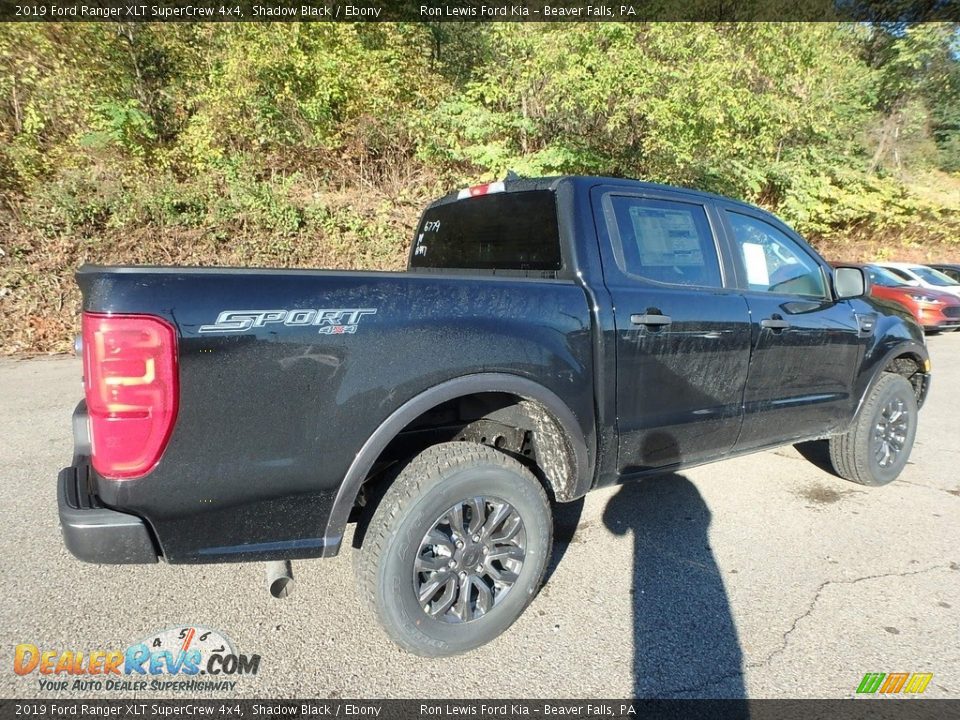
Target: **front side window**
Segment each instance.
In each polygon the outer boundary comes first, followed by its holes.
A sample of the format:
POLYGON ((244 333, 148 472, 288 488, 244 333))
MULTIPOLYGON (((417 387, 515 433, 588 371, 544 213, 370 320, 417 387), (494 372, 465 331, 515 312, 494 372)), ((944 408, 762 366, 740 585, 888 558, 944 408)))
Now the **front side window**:
POLYGON ((803 249, 801 245, 771 224, 757 218, 728 210, 727 215, 746 271, 748 288, 755 291, 826 298, 827 291, 823 273, 819 264, 803 249))
POLYGON ((886 270, 900 278, 907 283, 911 283, 916 284, 917 282, 916 278, 915 278, 908 273, 898 268, 888 267, 886 270))
POLYGON ((703 206, 689 203, 625 196, 610 196, 610 204, 616 223, 616 234, 619 238, 618 262, 626 273, 648 280, 678 285, 708 287, 722 287, 720 265, 711 229, 703 206))
POLYGON ((866 266, 865 270, 868 274, 872 283, 879 286, 886 287, 897 287, 904 285, 903 279, 892 273, 888 269, 875 266, 866 266))

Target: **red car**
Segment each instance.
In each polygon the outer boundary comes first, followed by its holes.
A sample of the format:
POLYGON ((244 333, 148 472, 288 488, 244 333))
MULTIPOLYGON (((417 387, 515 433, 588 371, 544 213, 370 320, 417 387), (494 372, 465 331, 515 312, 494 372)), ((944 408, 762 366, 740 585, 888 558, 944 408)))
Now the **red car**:
POLYGON ((835 267, 858 267, 863 269, 870 278, 870 295, 875 298, 893 301, 906 308, 923 328, 925 332, 932 333, 960 328, 960 298, 952 294, 907 284, 901 278, 882 267, 870 264, 850 263, 831 263, 835 267))

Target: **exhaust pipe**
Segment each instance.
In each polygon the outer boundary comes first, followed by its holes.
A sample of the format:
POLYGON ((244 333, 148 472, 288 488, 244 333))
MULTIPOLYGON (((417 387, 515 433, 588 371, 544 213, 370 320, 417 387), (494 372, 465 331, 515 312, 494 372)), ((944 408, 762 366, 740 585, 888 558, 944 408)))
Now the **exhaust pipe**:
POLYGON ((279 599, 288 597, 292 591, 293 582, 292 567, 290 561, 273 561, 266 564, 266 577, 268 590, 273 597, 279 599))

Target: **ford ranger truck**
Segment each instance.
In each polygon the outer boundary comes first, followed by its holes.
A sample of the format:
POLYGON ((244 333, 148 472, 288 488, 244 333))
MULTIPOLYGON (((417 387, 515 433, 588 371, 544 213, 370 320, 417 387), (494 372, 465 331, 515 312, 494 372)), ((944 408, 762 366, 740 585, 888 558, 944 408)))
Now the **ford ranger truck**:
POLYGON ((832 268, 782 221, 757 207, 701 192, 620 179, 561 177, 507 180, 450 194, 429 205, 416 228, 405 272, 83 266, 76 275, 83 295, 82 348, 85 398, 74 411, 75 457, 59 476, 59 509, 65 544, 80 559, 96 563, 280 562, 337 555, 347 536, 356 548, 358 580, 364 599, 394 642, 414 653, 439 657, 473 649, 504 632, 526 608, 542 583, 552 544, 552 509, 595 489, 800 441, 823 440, 837 476, 862 485, 881 486, 897 478, 909 457, 931 375, 921 327, 868 296, 868 279, 858 267, 832 268))

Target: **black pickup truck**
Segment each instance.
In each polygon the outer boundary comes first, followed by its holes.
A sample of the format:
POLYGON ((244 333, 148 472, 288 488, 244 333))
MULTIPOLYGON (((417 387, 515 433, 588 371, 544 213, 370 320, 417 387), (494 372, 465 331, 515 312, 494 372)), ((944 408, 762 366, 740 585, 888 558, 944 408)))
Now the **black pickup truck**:
POLYGON ((59 511, 66 545, 79 559, 99 563, 279 561, 337 555, 351 521, 361 591, 392 639, 414 653, 437 656, 470 650, 500 634, 520 615, 538 590, 551 552, 553 504, 576 500, 592 489, 789 443, 824 440, 837 475, 868 486, 889 483, 902 471, 911 450, 931 370, 922 332, 913 321, 865 296, 867 280, 858 268, 833 269, 794 232, 770 214, 747 204, 700 192, 619 179, 564 177, 510 180, 452 193, 428 206, 415 232, 406 273, 85 266, 76 274, 83 294, 82 334, 85 398, 74 412, 75 458, 59 475, 59 511))

